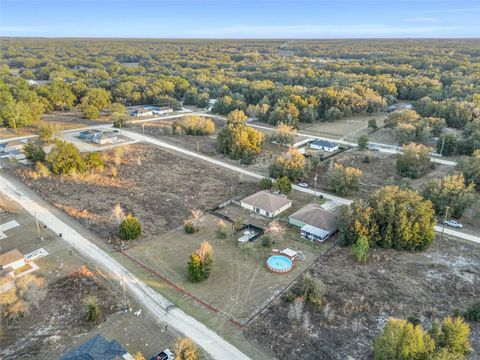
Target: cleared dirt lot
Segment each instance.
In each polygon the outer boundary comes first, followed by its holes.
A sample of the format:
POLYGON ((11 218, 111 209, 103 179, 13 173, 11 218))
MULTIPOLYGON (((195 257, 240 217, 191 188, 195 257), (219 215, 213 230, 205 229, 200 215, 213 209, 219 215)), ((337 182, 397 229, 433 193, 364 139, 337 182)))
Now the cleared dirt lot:
POLYGON ((298 262, 294 269, 286 274, 272 274, 265 267, 265 260, 271 253, 270 249, 262 247, 261 238, 243 248, 237 247, 237 239, 242 234, 232 235, 231 223, 227 223, 229 230, 229 237, 224 240, 217 239, 215 232, 219 218, 209 214, 202 218, 199 231, 193 234, 186 234, 183 229, 178 229, 147 243, 142 244, 128 250, 128 255, 140 261, 149 268, 165 276, 170 280, 239 322, 245 321, 258 309, 284 288, 315 260, 318 254, 330 246, 333 239, 321 245, 314 246, 310 241, 301 241, 297 229, 293 228, 288 229, 283 239, 277 241, 274 247, 281 249, 288 247, 304 253, 305 260, 298 262), (203 240, 208 240, 213 246, 215 261, 210 278, 200 283, 190 283, 187 279, 187 264, 190 254, 198 248, 203 240))
MULTIPOLYGON (((126 146, 121 162, 117 167, 118 174, 115 178, 106 170, 102 174, 89 177, 65 177, 51 176, 34 180, 26 176, 26 169, 16 170, 26 184, 52 203, 79 221, 106 241, 122 247, 151 239, 181 225, 194 209, 208 210, 231 198, 249 195, 257 189, 257 184, 223 169, 169 152, 157 147, 140 144, 126 146), (142 235, 135 242, 123 243, 118 239, 118 219, 113 211, 118 203, 125 213, 132 213, 137 216, 142 224, 142 235)), ((115 150, 108 150, 106 157, 115 157, 115 150)))
MULTIPOLYGON (((437 239, 428 251, 421 253, 411 253, 377 249, 371 252, 368 262, 364 265, 357 264, 349 248, 338 248, 320 258, 312 269, 313 276, 323 282, 326 287, 323 311, 317 311, 305 306, 300 321, 288 318, 290 304, 283 299, 278 299, 258 318, 245 331, 251 340, 272 348, 278 358, 293 357, 297 359, 347 359, 349 356, 356 359, 368 359, 372 357, 372 342, 390 316, 402 318, 414 316, 420 319, 427 329, 434 319, 441 318, 452 314, 455 308, 464 309, 467 305, 480 297, 480 247, 475 244, 447 238, 443 241, 437 239)), ((470 338, 474 351, 472 359, 480 358, 480 323, 470 323, 472 332, 470 338)), ((299 292, 298 286, 292 290, 299 292)))

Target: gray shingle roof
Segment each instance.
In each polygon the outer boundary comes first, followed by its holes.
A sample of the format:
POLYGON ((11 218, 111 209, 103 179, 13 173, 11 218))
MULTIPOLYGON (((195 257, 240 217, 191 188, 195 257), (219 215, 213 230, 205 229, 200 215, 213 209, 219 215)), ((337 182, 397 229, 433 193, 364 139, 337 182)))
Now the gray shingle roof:
POLYGON ((272 213, 290 203, 292 201, 285 197, 272 194, 267 191, 260 191, 241 200, 242 202, 255 207, 272 213))
POLYGON ((123 348, 121 344, 114 340, 110 341, 110 342, 100 335, 96 335, 96 336, 87 341, 76 348, 69 353, 60 358, 60 360, 112 360, 122 358, 127 351, 123 348))
POLYGON ((329 232, 331 233, 337 230, 338 224, 338 219, 337 215, 333 212, 323 209, 319 205, 315 204, 309 204, 307 205, 291 215, 290 214, 290 218, 300 221, 304 223, 329 232))

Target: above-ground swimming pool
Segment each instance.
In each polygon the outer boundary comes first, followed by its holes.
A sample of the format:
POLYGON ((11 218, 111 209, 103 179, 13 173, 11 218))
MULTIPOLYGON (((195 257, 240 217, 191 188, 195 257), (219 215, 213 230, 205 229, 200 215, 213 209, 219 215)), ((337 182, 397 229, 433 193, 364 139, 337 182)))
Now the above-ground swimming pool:
POLYGON ((291 270, 293 266, 293 261, 289 258, 285 256, 281 255, 272 255, 267 259, 266 264, 268 269, 273 272, 279 273, 283 273, 287 272, 291 270))

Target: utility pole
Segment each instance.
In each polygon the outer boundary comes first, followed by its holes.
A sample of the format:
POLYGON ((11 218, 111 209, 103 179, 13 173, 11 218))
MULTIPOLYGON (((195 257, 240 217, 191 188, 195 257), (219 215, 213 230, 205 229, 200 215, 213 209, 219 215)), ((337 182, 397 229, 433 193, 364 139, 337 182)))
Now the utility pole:
POLYGON ((126 288, 124 276, 123 274, 121 277, 121 282, 123 294, 124 300, 125 310, 127 311, 128 309, 126 295, 126 288))
POLYGON ((445 141, 445 137, 444 136, 442 143, 441 150, 440 151, 440 155, 444 156, 443 155, 443 150, 445 141))
POLYGON ((445 223, 448 217, 449 208, 451 207, 447 206, 445 212, 445 214, 443 224, 441 236, 442 241, 443 240, 445 227, 445 223))
POLYGON ((317 195, 317 181, 318 173, 315 174, 314 183, 314 197, 318 196, 317 195))
POLYGON ((38 214, 36 210, 34 213, 35 213, 36 227, 37 225, 38 238, 43 240, 42 235, 41 237, 41 232, 38 218, 38 214))

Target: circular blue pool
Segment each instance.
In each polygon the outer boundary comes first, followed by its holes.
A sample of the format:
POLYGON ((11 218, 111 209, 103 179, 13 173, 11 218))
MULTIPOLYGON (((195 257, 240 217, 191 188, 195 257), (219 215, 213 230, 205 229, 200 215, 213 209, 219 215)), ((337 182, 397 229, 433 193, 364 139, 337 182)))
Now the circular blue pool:
POLYGON ((273 272, 282 273, 287 272, 291 270, 293 266, 293 261, 289 258, 285 256, 281 255, 271 255, 267 260, 266 264, 269 270, 273 272))

